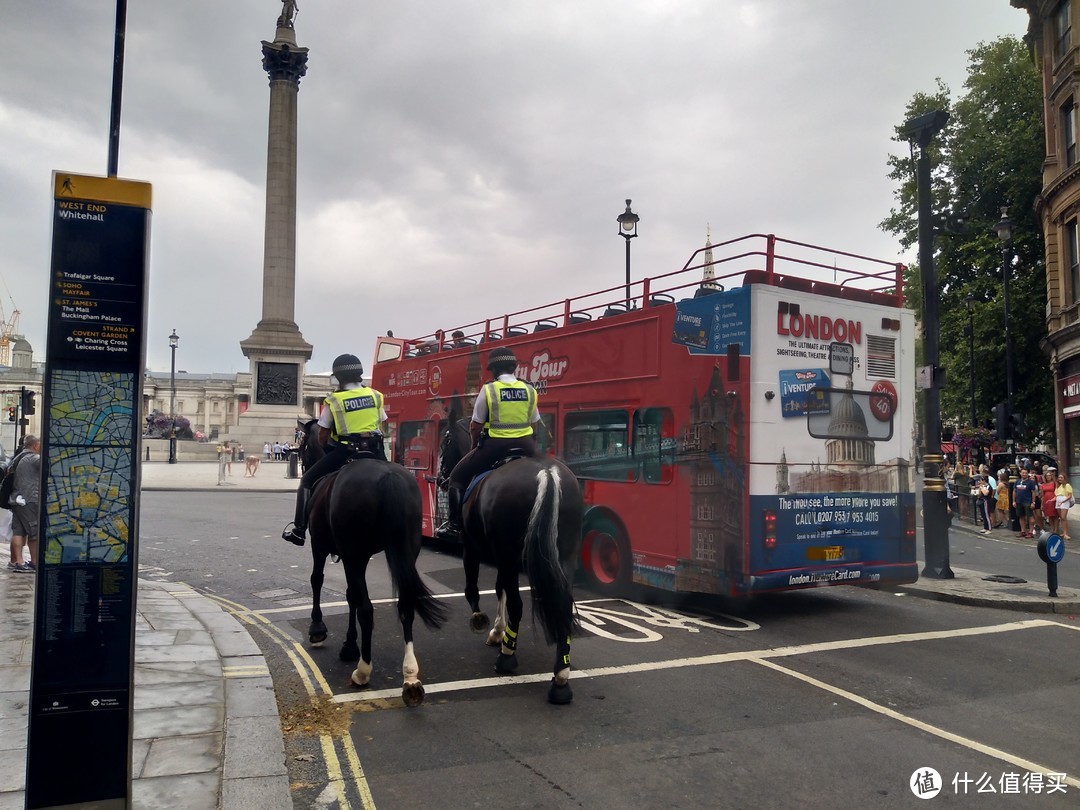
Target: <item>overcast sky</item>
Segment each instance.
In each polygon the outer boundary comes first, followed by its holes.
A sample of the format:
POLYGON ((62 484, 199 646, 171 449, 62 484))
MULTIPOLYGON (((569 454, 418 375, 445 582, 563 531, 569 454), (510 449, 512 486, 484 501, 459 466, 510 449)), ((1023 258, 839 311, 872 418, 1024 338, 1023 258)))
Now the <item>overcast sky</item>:
MULTIPOLYGON (((571 0, 526 3, 510 0, 299 0, 295 38, 311 52, 299 95, 296 322, 314 350, 308 372, 327 371, 334 356, 347 350, 370 362, 377 333, 410 337, 622 283, 626 252, 615 221, 629 196, 641 220, 632 248, 633 275, 655 275, 679 268, 704 241, 707 223, 716 241, 761 231, 899 262, 912 260, 877 226, 894 204, 886 157, 907 151, 889 139, 914 93, 934 91, 938 76, 960 95, 971 48, 1004 35, 1023 36, 1028 16, 1002 0, 571 0)), ((129 0, 119 176, 152 182, 154 195, 147 365, 167 372, 171 329, 181 336, 176 366, 192 372, 247 371, 240 345, 261 318, 268 92, 260 42, 273 39, 280 0, 129 0)), ((115 5, 103 0, 41 0, 6 4, 6 67, 0 89, 0 304, 7 319, 18 308, 21 331, 44 359, 53 170, 106 175, 115 5)))

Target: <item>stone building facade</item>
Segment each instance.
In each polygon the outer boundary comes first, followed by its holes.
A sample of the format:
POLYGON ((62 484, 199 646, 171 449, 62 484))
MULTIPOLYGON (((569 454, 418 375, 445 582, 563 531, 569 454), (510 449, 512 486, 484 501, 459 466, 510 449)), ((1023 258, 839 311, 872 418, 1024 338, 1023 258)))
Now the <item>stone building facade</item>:
MULTIPOLYGON (((252 400, 252 376, 249 372, 233 373, 192 373, 177 370, 175 377, 175 416, 189 419, 193 431, 199 431, 209 438, 227 438, 240 423, 240 416, 246 412, 252 400)), ((4 422, 0 424, 0 443, 8 452, 12 451, 16 425, 6 423, 7 407, 15 403, 22 388, 35 392, 38 406, 26 429, 27 433, 40 434, 45 363, 34 361, 32 348, 24 338, 17 338, 13 346, 11 366, 0 366, 0 403, 4 408, 4 422)), ((172 388, 170 371, 144 371, 141 424, 154 412, 169 414, 172 388)), ((296 416, 314 416, 319 412, 323 399, 334 389, 330 374, 304 376, 303 383, 303 403, 296 411, 296 416)), ((293 440, 289 431, 286 435, 260 437, 260 441, 293 440)), ((245 436, 240 440, 253 443, 252 439, 245 436)))
POLYGON ((1050 357, 1055 384, 1057 456, 1076 486, 1080 478, 1080 156, 1077 143, 1078 109, 1080 102, 1080 0, 1010 0, 1012 6, 1029 12, 1028 42, 1042 76, 1046 141, 1042 191, 1035 204, 1044 236, 1047 292, 1046 316, 1048 333, 1042 344, 1050 357))

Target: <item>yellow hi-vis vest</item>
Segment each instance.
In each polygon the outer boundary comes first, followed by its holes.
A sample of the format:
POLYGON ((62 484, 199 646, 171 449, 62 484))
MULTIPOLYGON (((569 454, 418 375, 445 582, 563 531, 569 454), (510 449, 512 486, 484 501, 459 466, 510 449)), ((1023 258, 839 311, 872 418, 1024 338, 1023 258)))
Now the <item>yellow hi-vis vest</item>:
POLYGON ((333 418, 333 426, 331 432, 331 438, 336 441, 345 436, 372 432, 380 430, 381 417, 383 406, 383 394, 371 388, 362 386, 351 390, 333 392, 326 398, 325 403, 330 410, 333 418))
POLYGON ((523 381, 515 380, 512 384, 496 381, 485 384, 484 389, 488 413, 488 422, 484 424, 488 431, 488 435, 494 438, 516 438, 531 435, 533 418, 536 412, 537 394, 535 389, 523 381))

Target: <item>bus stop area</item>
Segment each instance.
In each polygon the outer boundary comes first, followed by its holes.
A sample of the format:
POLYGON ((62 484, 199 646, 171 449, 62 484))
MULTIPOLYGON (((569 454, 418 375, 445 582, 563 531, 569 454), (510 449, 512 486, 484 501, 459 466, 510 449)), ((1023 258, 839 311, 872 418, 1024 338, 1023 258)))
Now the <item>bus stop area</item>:
MULTIPOLYGON (((134 806, 145 808, 170 806, 177 795, 185 795, 185 808, 292 808, 281 727, 273 681, 264 655, 240 622, 186 583, 139 580, 136 609, 134 729, 132 774, 134 806)), ((0 671, 3 677, 0 716, 8 767, 0 774, 0 810, 23 807, 33 623, 35 576, 9 571, 0 578, 0 607, 7 618, 0 632, 0 671)), ((992 574, 954 567, 955 580, 927 580, 893 588, 899 594, 1028 612, 1080 613, 1080 590, 1059 587, 1057 599, 1049 597, 1044 582, 1010 583, 985 579, 992 574)), ((210 462, 177 463, 143 462, 143 489, 171 491, 291 492, 299 481, 286 477, 286 463, 264 463, 254 478, 245 478, 236 465, 226 480, 232 486, 218 486, 218 464, 210 462)), ((976 537, 974 530, 953 524, 958 531, 976 537)))

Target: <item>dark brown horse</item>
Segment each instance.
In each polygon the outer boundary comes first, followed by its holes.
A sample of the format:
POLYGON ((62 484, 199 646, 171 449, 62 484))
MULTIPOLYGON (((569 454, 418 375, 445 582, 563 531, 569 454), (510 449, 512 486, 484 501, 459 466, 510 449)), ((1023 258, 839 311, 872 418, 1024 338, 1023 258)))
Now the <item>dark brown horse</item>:
MULTIPOLYGON (((423 702, 424 692, 413 647, 412 627, 415 613, 431 628, 440 628, 446 616, 446 608, 435 599, 415 568, 421 545, 421 495, 416 481, 402 466, 373 457, 354 460, 319 481, 311 498, 309 524, 313 562, 311 581, 313 596, 309 642, 320 645, 327 637, 320 601, 326 559, 331 553, 340 557, 347 579, 348 632, 340 653, 341 661, 359 661, 350 678, 356 686, 367 686, 372 672, 371 644, 374 612, 366 585, 366 569, 371 556, 384 550, 397 595, 397 607, 405 640, 403 700, 410 707, 423 702), (357 649, 356 620, 360 620, 361 644, 357 649)), ((308 468, 324 454, 311 421, 304 425, 300 454, 308 468)))
MULTIPOLYGON (((480 610, 478 581, 481 550, 486 548, 494 557, 497 569, 496 592, 500 602, 496 621, 487 638, 487 644, 501 646, 495 669, 501 674, 510 674, 518 668, 516 649, 523 604, 518 584, 523 562, 530 581, 534 617, 542 625, 547 642, 556 644, 557 654, 547 700, 560 705, 571 702, 570 671, 570 637, 577 624, 572 590, 573 570, 579 551, 582 530, 583 498, 575 476, 557 459, 524 457, 504 463, 478 482, 463 507, 465 595, 472 611, 471 626, 476 633, 487 629, 491 620, 480 610)), ((452 420, 442 443, 440 478, 444 481, 455 464, 471 446, 466 420, 452 420)))

